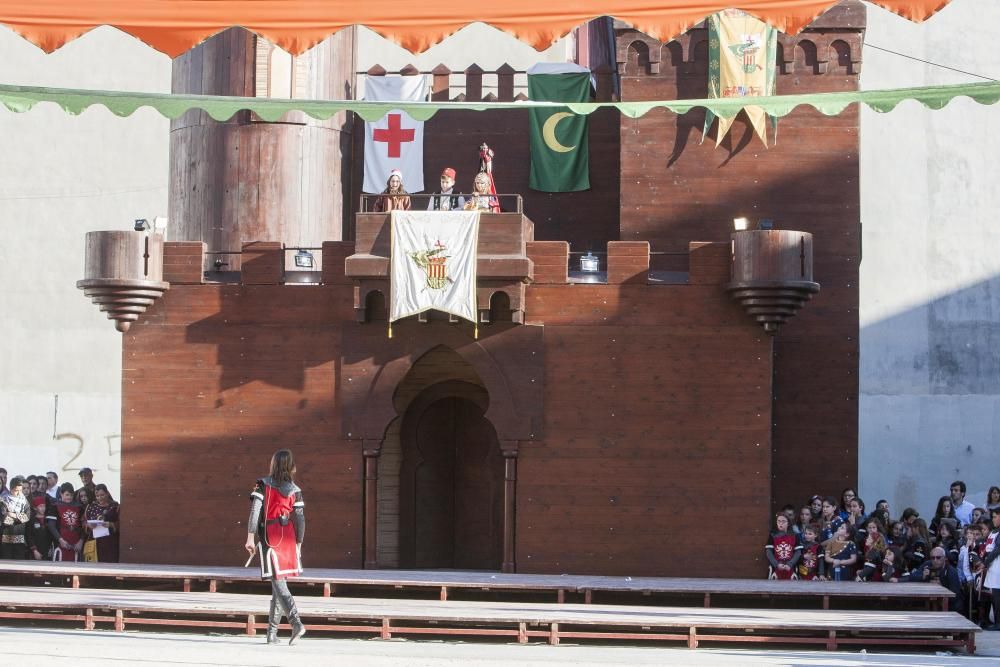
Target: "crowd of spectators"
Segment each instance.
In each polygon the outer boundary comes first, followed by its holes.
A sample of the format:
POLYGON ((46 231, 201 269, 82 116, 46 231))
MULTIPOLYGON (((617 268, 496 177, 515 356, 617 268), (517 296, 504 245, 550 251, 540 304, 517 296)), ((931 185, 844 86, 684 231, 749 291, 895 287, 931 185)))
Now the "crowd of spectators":
POLYGON ((949 495, 941 496, 928 523, 915 508, 906 508, 894 519, 888 500, 879 499, 870 513, 853 488, 844 489, 839 498, 814 495, 801 509, 788 504, 777 514, 765 549, 770 578, 837 581, 936 582, 955 593, 950 607, 992 630, 1000 630, 1000 563, 993 565, 1000 553, 1000 487, 991 486, 981 507, 966 499, 967 486, 962 480, 951 483, 949 495))
POLYGON ((60 484, 57 473, 51 471, 43 475, 13 476, 9 481, 6 469, 0 467, 0 558, 12 560, 34 560, 119 562, 119 506, 105 484, 94 484, 92 469, 84 468, 79 471, 81 483, 78 489, 68 482, 60 484))

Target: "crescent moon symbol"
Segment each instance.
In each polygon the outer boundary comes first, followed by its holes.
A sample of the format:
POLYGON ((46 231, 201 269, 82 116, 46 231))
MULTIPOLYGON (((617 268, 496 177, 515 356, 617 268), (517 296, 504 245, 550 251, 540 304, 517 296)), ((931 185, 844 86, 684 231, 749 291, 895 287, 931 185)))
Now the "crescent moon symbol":
POLYGON ((551 150, 562 153, 569 152, 577 148, 573 146, 568 147, 561 144, 557 139, 555 135, 555 127, 562 119, 574 115, 567 112, 558 112, 553 114, 547 119, 543 125, 542 132, 543 139, 545 143, 551 150))

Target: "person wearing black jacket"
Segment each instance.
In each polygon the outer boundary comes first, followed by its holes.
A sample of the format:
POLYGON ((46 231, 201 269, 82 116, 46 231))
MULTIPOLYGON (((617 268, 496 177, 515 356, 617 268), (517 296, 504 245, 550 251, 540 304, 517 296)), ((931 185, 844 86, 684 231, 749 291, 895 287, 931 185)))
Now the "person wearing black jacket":
POLYGON ((961 583, 957 569, 949 562, 945 550, 940 547, 934 547, 930 552, 928 560, 924 562, 922 566, 911 571, 908 581, 915 582, 925 582, 938 583, 954 593, 956 597, 949 599, 949 611, 962 612, 967 609, 966 594, 965 590, 961 583))

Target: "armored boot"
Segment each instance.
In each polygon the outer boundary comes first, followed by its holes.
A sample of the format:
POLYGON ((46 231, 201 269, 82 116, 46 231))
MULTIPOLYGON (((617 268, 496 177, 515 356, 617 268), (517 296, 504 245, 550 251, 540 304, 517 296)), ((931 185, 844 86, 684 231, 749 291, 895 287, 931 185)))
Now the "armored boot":
POLYGON ((267 644, 278 644, 279 641, 277 636, 282 614, 281 610, 274 597, 271 598, 270 610, 268 619, 267 638, 267 644))
POLYGON ((291 626, 292 633, 289 641, 289 645, 292 645, 307 632, 298 612, 294 600, 293 600, 290 605, 287 615, 291 626))

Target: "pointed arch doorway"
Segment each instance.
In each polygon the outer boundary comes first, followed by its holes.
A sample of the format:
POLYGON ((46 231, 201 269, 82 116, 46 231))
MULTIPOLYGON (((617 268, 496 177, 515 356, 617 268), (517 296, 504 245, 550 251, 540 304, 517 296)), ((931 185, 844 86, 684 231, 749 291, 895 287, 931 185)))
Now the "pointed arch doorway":
POLYGON ((402 419, 400 438, 402 457, 399 476, 400 501, 399 540, 400 568, 430 568, 500 570, 502 557, 503 507, 502 503, 504 462, 494 428, 484 416, 489 397, 482 387, 459 381, 447 381, 427 388, 411 403, 402 419))
POLYGON ((508 481, 512 460, 503 453, 496 429, 486 415, 490 405, 490 395, 474 368, 452 348, 437 346, 419 358, 399 382, 392 399, 397 417, 390 422, 378 450, 376 480, 377 510, 373 530, 377 534, 375 568, 503 570, 506 550, 513 551, 512 538, 513 480, 508 481))

